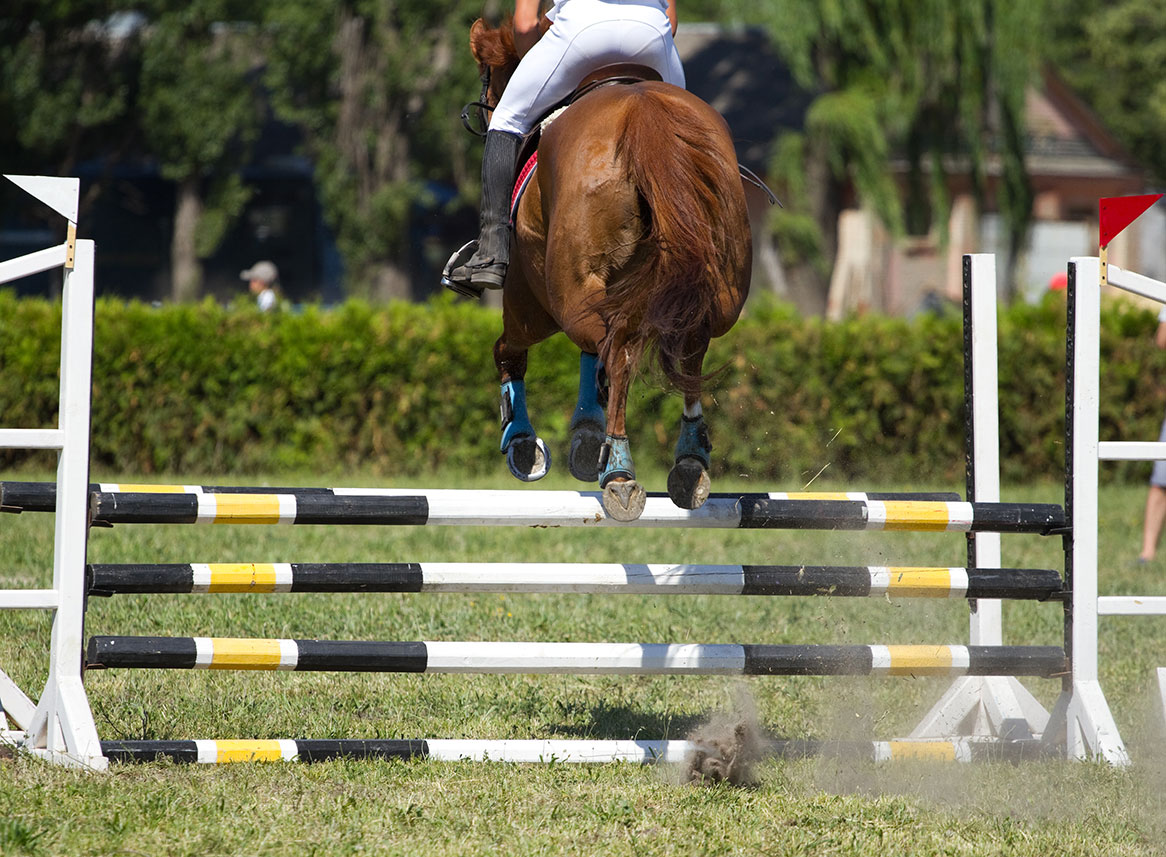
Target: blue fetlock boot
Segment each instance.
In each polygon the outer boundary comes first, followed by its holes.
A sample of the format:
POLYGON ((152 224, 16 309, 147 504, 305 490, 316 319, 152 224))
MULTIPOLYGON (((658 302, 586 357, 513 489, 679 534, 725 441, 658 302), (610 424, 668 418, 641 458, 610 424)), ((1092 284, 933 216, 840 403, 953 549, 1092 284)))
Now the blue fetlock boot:
POLYGON ((569 428, 570 434, 569 471, 578 480, 593 484, 599 477, 599 454, 604 441, 606 417, 600 401, 600 393, 598 377, 601 367, 598 356, 584 352, 580 357, 580 374, 576 407, 569 428))
POLYGON ((501 385, 501 419, 502 435, 500 449, 507 457, 507 463, 512 475, 523 481, 530 482, 543 478, 550 469, 550 454, 544 442, 535 433, 527 412, 524 380, 512 380, 501 385))

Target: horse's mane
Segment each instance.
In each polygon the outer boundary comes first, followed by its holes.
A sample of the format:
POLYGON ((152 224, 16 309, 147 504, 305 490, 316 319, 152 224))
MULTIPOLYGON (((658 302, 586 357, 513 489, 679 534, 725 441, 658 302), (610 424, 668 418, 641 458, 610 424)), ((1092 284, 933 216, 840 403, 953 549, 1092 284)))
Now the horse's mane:
POLYGON ((478 62, 481 71, 488 67, 496 75, 504 75, 504 78, 497 80, 499 93, 519 61, 514 35, 512 16, 508 16, 499 26, 491 27, 482 19, 478 19, 471 28, 470 37, 470 45, 472 54, 478 62))

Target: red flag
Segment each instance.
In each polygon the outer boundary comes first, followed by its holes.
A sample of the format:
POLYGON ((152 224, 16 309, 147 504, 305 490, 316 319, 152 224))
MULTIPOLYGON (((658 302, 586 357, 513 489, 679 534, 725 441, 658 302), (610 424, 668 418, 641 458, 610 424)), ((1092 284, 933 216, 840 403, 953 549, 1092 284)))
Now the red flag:
POLYGON ((1122 231, 1165 194, 1148 194, 1109 198, 1101 198, 1099 202, 1099 246, 1105 247, 1122 231))

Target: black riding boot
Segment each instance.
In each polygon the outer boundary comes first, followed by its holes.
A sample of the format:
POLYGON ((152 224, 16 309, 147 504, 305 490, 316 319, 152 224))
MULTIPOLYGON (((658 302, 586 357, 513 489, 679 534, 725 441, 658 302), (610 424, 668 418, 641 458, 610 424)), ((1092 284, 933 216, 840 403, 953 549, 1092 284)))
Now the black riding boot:
POLYGON ((509 211, 516 163, 521 137, 508 132, 487 131, 482 169, 482 197, 478 246, 468 262, 453 269, 449 275, 451 285, 480 294, 484 288, 497 289, 503 286, 509 261, 510 246, 509 211))

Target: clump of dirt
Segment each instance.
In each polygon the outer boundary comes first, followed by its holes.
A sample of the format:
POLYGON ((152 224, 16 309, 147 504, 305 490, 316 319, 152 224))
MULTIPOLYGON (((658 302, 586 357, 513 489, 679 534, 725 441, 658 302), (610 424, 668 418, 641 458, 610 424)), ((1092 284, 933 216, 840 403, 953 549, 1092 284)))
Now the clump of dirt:
POLYGON ((767 755, 768 746, 752 705, 745 698, 737 698, 735 707, 739 710, 717 715, 707 724, 697 729, 687 737, 695 746, 685 761, 685 780, 690 783, 709 786, 721 783, 748 788, 756 787, 759 782, 755 773, 755 765, 767 755))

